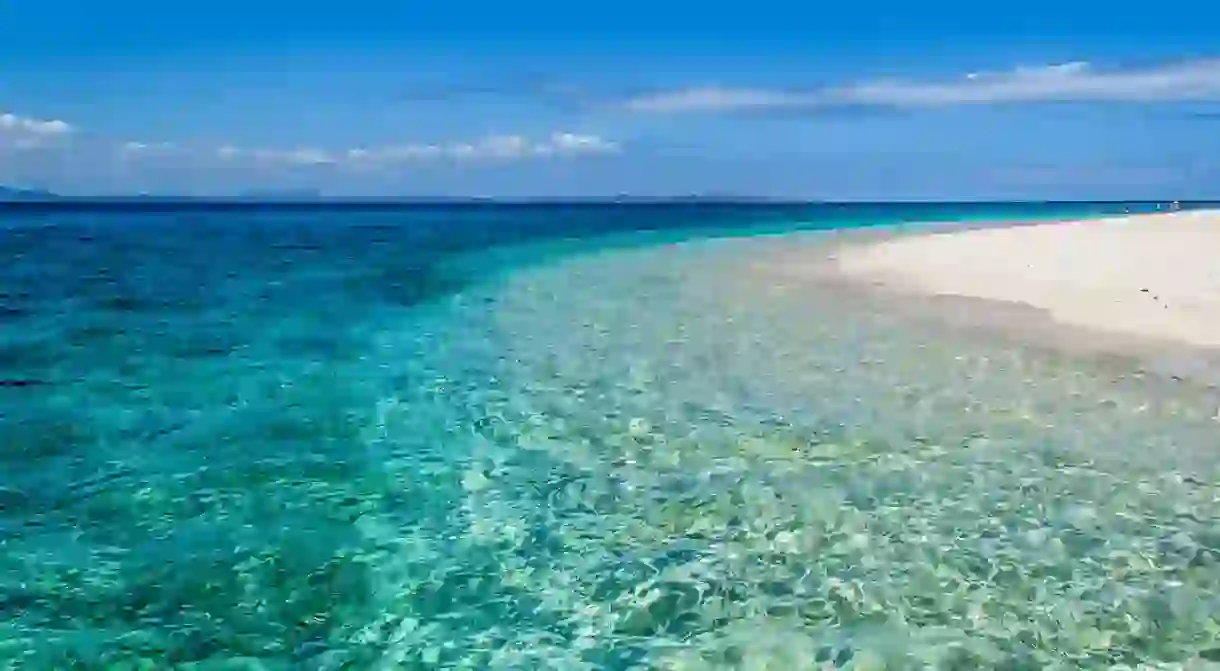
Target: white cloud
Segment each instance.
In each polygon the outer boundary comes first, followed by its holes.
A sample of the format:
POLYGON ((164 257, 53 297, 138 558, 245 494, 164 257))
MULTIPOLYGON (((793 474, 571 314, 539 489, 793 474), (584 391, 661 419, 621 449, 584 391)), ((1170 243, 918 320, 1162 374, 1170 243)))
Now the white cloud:
POLYGON ((515 134, 506 136, 494 136, 486 139, 478 145, 473 147, 475 153, 489 158, 514 159, 527 155, 530 149, 528 140, 515 134))
POLYGON ((459 143, 448 146, 448 152, 451 157, 460 160, 469 160, 483 158, 488 158, 488 156, 483 154, 479 148, 472 144, 466 143, 459 143))
POLYGON ((177 146, 173 143, 165 142, 151 142, 129 141, 122 144, 119 151, 126 156, 130 156, 172 153, 177 150, 177 146))
POLYGON ((537 157, 570 157, 618 153, 619 147, 616 143, 596 135, 558 132, 540 140, 532 140, 520 135, 494 135, 478 140, 437 144, 421 143, 353 148, 329 153, 321 150, 297 150, 293 153, 265 150, 247 150, 229 146, 218 148, 216 155, 225 159, 247 158, 288 165, 310 165, 335 164, 364 168, 389 165, 425 163, 446 160, 462 162, 498 162, 526 160, 537 157))
POLYGON ((428 144, 406 144, 408 145, 392 146, 376 150, 363 150, 365 158, 372 161, 399 162, 408 162, 441 157, 444 153, 444 149, 440 145, 428 144))
POLYGON ((563 132, 552 134, 547 143, 540 145, 547 151, 562 155, 611 154, 618 153, 620 149, 618 144, 595 135, 587 135, 563 132))
POLYGON ((271 152, 261 155, 263 159, 273 162, 282 162, 291 165, 324 165, 336 163, 336 159, 324 150, 313 148, 301 148, 283 152, 271 152))
POLYGON ((307 166, 328 165, 337 162, 337 158, 324 150, 313 148, 300 148, 287 150, 256 148, 244 148, 231 145, 224 145, 214 150, 214 156, 225 161, 241 159, 247 159, 261 165, 270 166, 278 165, 287 166, 307 166))
POLYGON ((687 88, 652 93, 630 99, 625 104, 629 110, 640 112, 661 113, 738 110, 742 109, 783 106, 795 104, 804 96, 786 92, 751 89, 712 87, 687 88))
POLYGON ((73 126, 61 120, 46 120, 22 116, 7 112, 0 112, 0 147, 8 146, 19 150, 36 149, 52 145, 57 141, 69 136, 76 130, 73 126))
POLYGON ((572 156, 606 154, 616 153, 619 149, 617 144, 599 136, 566 132, 556 132, 541 140, 531 141, 519 135, 492 136, 474 143, 460 143, 447 147, 447 153, 454 158, 466 160, 516 160, 539 156, 572 156))
POLYGON ((61 120, 44 120, 21 116, 6 112, 0 114, 0 131, 19 134, 47 137, 66 135, 74 132, 75 128, 71 125, 61 120))
POLYGON ((700 87, 656 92, 629 99, 624 105, 630 110, 645 113, 703 112, 779 108, 827 108, 859 105, 885 107, 918 108, 989 104, 1051 102, 1191 102, 1220 100, 1220 58, 1183 62, 1139 69, 1102 70, 1082 61, 1038 67, 1021 67, 1005 72, 971 73, 955 79, 936 81, 889 79, 865 81, 838 87, 802 90, 778 90, 751 88, 700 87))

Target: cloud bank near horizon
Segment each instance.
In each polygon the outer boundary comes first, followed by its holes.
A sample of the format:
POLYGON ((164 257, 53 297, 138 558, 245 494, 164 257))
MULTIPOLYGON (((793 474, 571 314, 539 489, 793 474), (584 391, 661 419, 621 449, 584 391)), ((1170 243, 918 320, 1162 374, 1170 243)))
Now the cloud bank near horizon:
POLYGON ((542 138, 533 139, 520 135, 494 135, 474 140, 434 143, 410 143, 335 150, 306 146, 289 149, 246 147, 230 144, 214 146, 164 141, 135 140, 117 141, 81 132, 79 127, 61 120, 44 120, 3 111, 0 115, 0 150, 20 151, 57 148, 56 141, 74 136, 76 148, 107 154, 126 164, 175 158, 215 162, 219 165, 245 164, 266 167, 344 166, 358 168, 388 167, 442 161, 461 163, 509 162, 552 157, 562 158, 618 154, 621 150, 620 143, 595 134, 556 131, 542 138))
POLYGON ((1102 69, 1083 61, 1035 67, 1018 67, 1009 71, 973 73, 942 81, 928 80, 886 79, 866 80, 841 86, 805 89, 698 86, 655 91, 627 98, 621 105, 630 112, 645 114, 710 113, 758 110, 817 110, 859 107, 920 109, 973 105, 1027 104, 1065 102, 1128 103, 1220 102, 1220 58, 1195 60, 1142 68, 1102 69))
POLYGON ((614 154, 621 151, 619 144, 597 135, 562 132, 556 132, 542 139, 532 140, 520 135, 495 135, 477 140, 446 143, 414 143, 376 147, 365 147, 334 151, 310 147, 287 150, 248 148, 229 145, 217 148, 214 153, 217 158, 227 161, 241 161, 263 165, 304 166, 339 165, 363 168, 371 168, 445 160, 457 162, 480 162, 513 161, 550 157, 571 157, 614 154))

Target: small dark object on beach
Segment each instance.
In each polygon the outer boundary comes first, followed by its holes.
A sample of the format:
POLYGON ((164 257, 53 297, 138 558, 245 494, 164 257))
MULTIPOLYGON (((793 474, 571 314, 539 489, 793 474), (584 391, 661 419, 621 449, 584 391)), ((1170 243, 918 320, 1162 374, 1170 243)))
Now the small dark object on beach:
POLYGON ((1151 298, 1156 301, 1161 303, 1164 308, 1168 308, 1167 304, 1163 303, 1157 295, 1151 293, 1149 289, 1145 288, 1140 289, 1141 292, 1149 294, 1151 298))

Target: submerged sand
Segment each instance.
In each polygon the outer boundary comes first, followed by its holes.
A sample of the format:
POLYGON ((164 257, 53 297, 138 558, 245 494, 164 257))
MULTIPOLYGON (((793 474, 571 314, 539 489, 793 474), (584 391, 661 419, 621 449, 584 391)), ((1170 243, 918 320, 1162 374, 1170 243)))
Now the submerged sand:
POLYGON ((902 237, 843 249, 837 259, 838 267, 850 276, 892 288, 926 294, 967 297, 1024 305, 1045 311, 1054 321, 1112 333, 1211 348, 1220 344, 1220 212, 1196 211, 1123 217, 1100 220, 971 230, 902 237))
MULTIPOLYGON (((687 669, 1204 669, 1220 661, 1220 480, 1215 399, 1187 385, 1154 385, 1109 367, 910 317, 928 311, 908 296, 871 301, 837 283, 755 270, 760 266, 801 268, 879 236, 824 232, 547 256, 429 305, 362 316, 341 332, 315 329, 322 312, 305 312, 298 327, 324 340, 254 377, 219 375, 281 356, 278 344, 163 368, 182 380, 95 425, 107 464, 71 464, 72 488, 61 495, 30 491, 64 512, 17 544, 0 515, 0 661, 2 668, 164 668, 167 659, 198 668, 687 669), (136 416, 190 420, 136 451, 136 416), (290 535, 252 524, 271 515, 290 535), (81 537, 84 522, 115 532, 81 537), (124 471, 141 475, 138 487, 124 487, 124 471), (200 415, 177 399, 208 402, 200 415)), ((79 408, 64 399, 27 435, 53 464, 69 458, 79 408)), ((977 298, 960 312, 965 323, 992 312, 1013 324, 1027 324, 1036 308, 990 310, 977 298)), ((99 385, 98 402, 110 403, 111 387, 99 385)))
MULTIPOLYGON (((473 661, 487 636, 506 636, 516 666, 536 668, 799 668, 890 669, 1200 668, 1220 656, 1214 628, 1220 604, 1215 398, 1189 385, 1152 383, 1121 365, 1106 366, 923 319, 925 301, 872 296, 839 283, 772 270, 813 268, 829 256, 877 242, 885 234, 817 232, 584 254, 515 273, 504 282, 456 303, 473 322, 438 342, 463 350, 460 371, 446 370, 447 407, 478 413, 460 514, 471 530, 429 579, 456 584, 475 571, 501 578, 506 603, 528 603, 529 618, 495 632, 474 606, 458 604, 426 634, 425 645, 459 645, 473 661), (564 622, 580 639, 556 637, 552 622, 564 622)), ((417 435, 425 400, 406 400, 400 429, 389 417, 386 432, 417 435)), ((457 433, 439 444, 446 455, 462 454, 457 433)), ((413 584, 405 579, 382 592, 412 595, 413 584)), ((476 422, 439 418, 426 425, 465 427, 476 422)), ((1014 324, 1030 321, 1014 308, 1005 317, 1014 324)), ((965 317, 989 312, 978 298, 965 317)))

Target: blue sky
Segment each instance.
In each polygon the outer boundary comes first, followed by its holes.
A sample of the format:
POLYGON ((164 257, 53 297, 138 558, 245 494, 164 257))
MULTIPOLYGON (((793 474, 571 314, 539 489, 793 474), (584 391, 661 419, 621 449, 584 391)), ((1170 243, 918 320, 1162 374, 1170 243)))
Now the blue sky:
POLYGON ((803 3, 728 4, 623 0, 613 3, 351 1, 341 4, 249 0, 186 4, 144 0, 14 2, 0 3, 0 183, 44 187, 71 193, 135 192, 217 194, 269 189, 318 189, 334 195, 389 194, 558 195, 725 193, 835 199, 1220 198, 1220 48, 1215 29, 1220 13, 1199 2, 1130 5, 1034 0, 1004 8, 975 3, 850 2, 829 7, 803 3))

